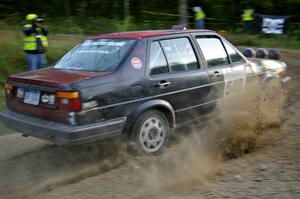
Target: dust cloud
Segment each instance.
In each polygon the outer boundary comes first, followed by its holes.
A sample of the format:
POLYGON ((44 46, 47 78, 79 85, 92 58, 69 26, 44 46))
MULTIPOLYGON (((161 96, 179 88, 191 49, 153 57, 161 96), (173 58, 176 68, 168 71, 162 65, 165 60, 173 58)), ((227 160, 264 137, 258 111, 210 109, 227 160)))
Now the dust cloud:
POLYGON ((158 157, 151 157, 147 164, 151 165, 141 170, 145 180, 145 189, 148 190, 149 196, 161 195, 164 190, 178 191, 192 189, 195 185, 204 184, 209 180, 215 178, 219 162, 225 159, 237 157, 254 150, 259 144, 259 138, 266 128, 280 127, 282 123, 282 108, 284 100, 284 93, 279 80, 268 81, 263 88, 257 79, 248 82, 244 92, 235 92, 219 101, 213 118, 205 122, 201 121, 178 133, 177 143, 173 144, 165 150, 163 154, 158 157))

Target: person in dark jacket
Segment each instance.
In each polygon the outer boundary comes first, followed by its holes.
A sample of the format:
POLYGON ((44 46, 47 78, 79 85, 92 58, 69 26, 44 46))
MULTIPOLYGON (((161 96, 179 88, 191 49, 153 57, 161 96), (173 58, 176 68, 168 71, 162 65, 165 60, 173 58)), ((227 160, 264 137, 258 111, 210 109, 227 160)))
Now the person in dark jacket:
POLYGON ((30 71, 39 69, 43 67, 45 63, 45 55, 46 49, 48 46, 48 41, 47 39, 48 31, 46 27, 42 25, 43 21, 43 19, 37 18, 39 17, 35 14, 28 14, 26 17, 26 22, 23 26, 24 41, 23 48, 26 54, 28 66, 27 65, 27 70, 30 71))

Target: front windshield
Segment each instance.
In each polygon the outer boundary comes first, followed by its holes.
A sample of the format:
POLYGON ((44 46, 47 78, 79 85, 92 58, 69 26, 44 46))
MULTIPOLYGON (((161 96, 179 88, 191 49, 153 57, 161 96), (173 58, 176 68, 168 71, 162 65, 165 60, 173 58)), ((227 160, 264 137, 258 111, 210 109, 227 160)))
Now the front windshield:
POLYGON ((96 71, 111 71, 115 69, 120 63, 124 58, 135 42, 135 40, 131 39, 113 38, 115 39, 101 38, 99 39, 87 40, 83 42, 75 47, 65 55, 55 64, 54 68, 73 70, 96 71))

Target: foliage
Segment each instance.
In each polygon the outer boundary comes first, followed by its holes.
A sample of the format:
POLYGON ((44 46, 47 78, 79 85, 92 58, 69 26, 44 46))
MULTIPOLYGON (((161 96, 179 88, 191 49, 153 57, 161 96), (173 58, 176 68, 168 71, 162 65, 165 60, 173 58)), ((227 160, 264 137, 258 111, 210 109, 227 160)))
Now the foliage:
MULTIPOLYGON (((179 10, 179 0, 175 1, 163 0, 126 0, 129 4, 129 11, 124 5, 125 0, 78 0, 74 1, 68 0, 50 0, 46 1, 32 0, 21 1, 19 0, 2 0, 0 4, 0 18, 1 16, 0 29, 5 24, 12 25, 19 28, 27 13, 35 13, 46 19, 45 23, 50 26, 52 32, 79 34, 92 34, 106 32, 113 32, 117 30, 148 29, 163 29, 170 28, 171 25, 179 23, 179 18, 178 14, 179 10), (130 13, 130 17, 126 18, 125 13, 130 13), (174 14, 172 15, 164 15, 166 14, 174 14)), ((185 0, 188 6, 188 15, 193 16, 192 6, 201 6, 207 15, 207 27, 213 29, 218 30, 222 29, 234 31, 242 28, 241 19, 242 10, 248 7, 254 8, 257 13, 280 15, 291 15, 291 32, 297 32, 300 28, 300 12, 297 11, 300 6, 300 0, 288 0, 284 1, 274 0, 262 0, 264 1, 251 0, 185 0)), ((189 26, 193 27, 193 17, 189 17, 189 26)))

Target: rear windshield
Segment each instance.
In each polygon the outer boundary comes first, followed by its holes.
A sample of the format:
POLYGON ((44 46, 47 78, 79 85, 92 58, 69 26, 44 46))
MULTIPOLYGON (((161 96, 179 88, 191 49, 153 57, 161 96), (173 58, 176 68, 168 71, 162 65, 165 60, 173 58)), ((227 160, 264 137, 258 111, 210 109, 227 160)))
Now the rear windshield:
POLYGON ((134 44, 136 40, 128 39, 111 39, 104 38, 100 39, 87 40, 83 42, 75 47, 65 55, 55 64, 54 68, 73 70, 94 71, 111 71, 117 68, 120 63, 134 44))

